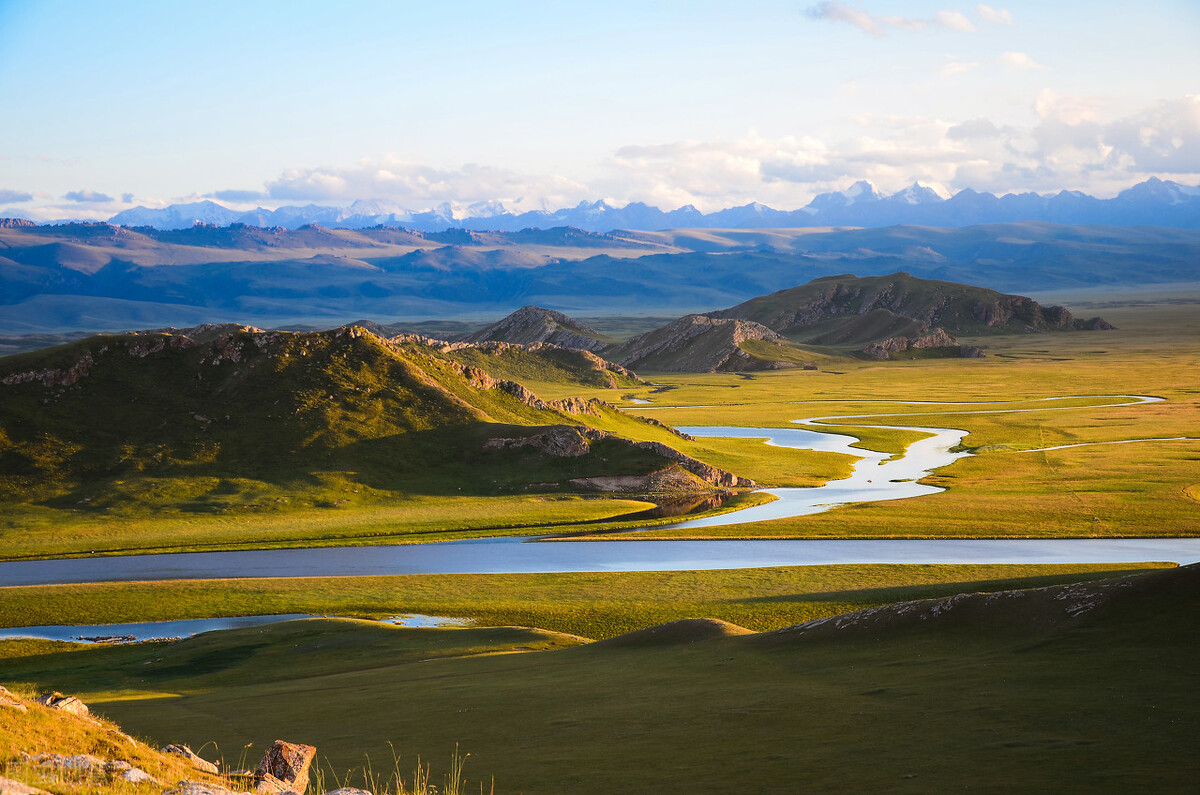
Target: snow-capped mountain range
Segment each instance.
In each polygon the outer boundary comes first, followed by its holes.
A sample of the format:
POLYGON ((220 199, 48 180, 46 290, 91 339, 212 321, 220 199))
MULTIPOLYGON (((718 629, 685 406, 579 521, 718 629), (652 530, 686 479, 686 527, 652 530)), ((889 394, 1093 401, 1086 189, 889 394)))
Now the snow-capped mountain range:
POLYGON ((401 227, 422 231, 440 231, 450 228, 503 231, 570 226, 599 233, 618 229, 646 231, 683 228, 777 228, 827 226, 879 227, 900 224, 957 227, 988 223, 1035 221, 1058 223, 1200 228, 1200 188, 1153 178, 1129 188, 1112 199, 1098 199, 1077 191, 996 195, 965 189, 953 195, 942 186, 916 182, 893 195, 884 195, 870 182, 860 181, 844 191, 821 194, 800 210, 780 211, 756 202, 706 214, 689 205, 669 212, 637 201, 618 208, 600 200, 554 211, 512 212, 498 202, 481 202, 469 205, 445 203, 424 211, 410 211, 384 199, 361 200, 344 207, 309 205, 238 211, 211 201, 172 205, 161 209, 138 207, 118 213, 108 221, 115 225, 179 230, 200 223, 221 226, 238 223, 254 226, 296 228, 311 224, 334 228, 401 227))

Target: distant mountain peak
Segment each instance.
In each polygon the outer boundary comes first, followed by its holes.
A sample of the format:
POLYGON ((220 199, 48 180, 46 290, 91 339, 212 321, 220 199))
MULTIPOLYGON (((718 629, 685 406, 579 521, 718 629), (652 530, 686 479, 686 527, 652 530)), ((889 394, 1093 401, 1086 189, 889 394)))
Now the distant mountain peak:
POLYGON ((619 207, 604 199, 580 201, 577 205, 552 211, 544 209, 518 212, 496 199, 467 203, 443 202, 422 211, 406 210, 388 199, 363 199, 343 208, 313 204, 241 212, 207 199, 155 209, 139 206, 116 214, 109 222, 119 226, 183 229, 198 223, 226 226, 236 222, 252 226, 294 228, 315 223, 327 227, 361 229, 376 226, 401 226, 420 232, 442 232, 451 227, 477 231, 513 231, 571 226, 591 232, 607 232, 617 229, 651 231, 679 228, 774 228, 835 225, 877 227, 904 223, 952 228, 975 224, 1032 221, 1075 224, 1142 225, 1200 228, 1200 186, 1189 186, 1152 176, 1111 199, 1098 199, 1079 191, 1062 190, 1055 194, 1022 193, 1001 195, 964 189, 954 196, 943 185, 918 180, 888 197, 869 181, 859 180, 843 190, 819 194, 806 207, 791 211, 778 210, 757 201, 704 214, 690 204, 668 212, 638 200, 619 207))
POLYGON ((923 183, 915 180, 911 185, 891 196, 891 200, 911 205, 925 204, 944 201, 951 198, 952 194, 948 189, 938 183, 923 183))

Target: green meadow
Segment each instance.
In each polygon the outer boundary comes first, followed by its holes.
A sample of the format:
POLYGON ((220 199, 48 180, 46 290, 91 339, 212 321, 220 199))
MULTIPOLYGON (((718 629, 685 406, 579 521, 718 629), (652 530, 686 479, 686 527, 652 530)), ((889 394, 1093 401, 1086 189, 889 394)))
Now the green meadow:
POLYGON ((856 565, 781 567, 708 571, 527 574, 416 575, 320 578, 259 578, 12 587, 0 588, 0 625, 11 627, 57 624, 95 624, 243 615, 300 613, 362 617, 420 614, 472 619, 480 624, 530 626, 599 640, 681 618, 712 617, 760 632, 893 602, 942 597, 966 592, 1035 587, 1115 576, 1153 565, 1078 564, 1074 565, 856 565))
MULTIPOLYGON (((1200 770, 1193 751, 1199 708, 1193 660, 1200 639, 1191 622, 1197 607, 1194 570, 1170 570, 1000 598, 967 596, 953 608, 884 611, 841 627, 757 633, 717 621, 682 621, 597 643, 569 634, 515 627, 433 630, 402 629, 377 622, 319 619, 202 635, 183 642, 94 647, 26 641, 0 643, 0 679, 73 691, 132 733, 162 742, 187 742, 234 767, 280 736, 317 745, 325 779, 362 786, 365 767, 390 769, 394 750, 406 770, 418 757, 437 766, 457 747, 468 754, 466 791, 544 793, 585 792, 873 791, 924 792, 966 788, 985 792, 1187 790, 1200 770)), ((1064 576, 1024 570, 1025 582, 969 578, 1002 574, 950 570, 932 579, 966 578, 959 588, 1044 584, 1064 576)), ((922 579, 931 573, 898 570, 880 582, 922 579)), ((845 573, 816 574, 831 586, 845 573)))

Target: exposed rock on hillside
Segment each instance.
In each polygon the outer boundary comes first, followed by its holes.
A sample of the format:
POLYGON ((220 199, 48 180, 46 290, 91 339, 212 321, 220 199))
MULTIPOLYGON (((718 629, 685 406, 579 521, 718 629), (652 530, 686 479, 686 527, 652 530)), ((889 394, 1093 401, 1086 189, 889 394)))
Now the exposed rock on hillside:
POLYGON ((218 769, 215 764, 206 760, 195 754, 189 746, 181 744, 171 744, 159 749, 161 753, 173 755, 181 757, 189 762, 193 767, 204 772, 216 774, 218 769))
POLYGON ((975 346, 959 345, 956 340, 939 327, 926 334, 912 338, 901 336, 892 337, 881 341, 869 344, 860 351, 870 357, 886 360, 906 351, 913 350, 929 351, 946 356, 955 356, 965 358, 981 358, 985 355, 981 349, 975 346))
POLYGON ((548 343, 561 347, 600 351, 609 345, 598 332, 560 312, 530 305, 519 309, 487 328, 464 337, 462 341, 471 342, 496 341, 521 344, 548 343))
MULTIPOLYGON (((549 427, 536 433, 515 437, 495 437, 485 441, 484 450, 497 450, 534 448, 548 455, 563 458, 575 458, 591 454, 591 443, 605 440, 634 449, 647 451, 674 464, 644 476, 606 476, 572 479, 570 483, 590 488, 603 483, 654 484, 653 491, 667 491, 668 480, 664 480, 662 473, 669 469, 681 469, 693 476, 682 490, 695 491, 694 479, 698 479, 707 487, 730 488, 749 488, 755 485, 753 481, 704 463, 660 442, 632 442, 605 431, 584 427, 560 425, 549 427)), ((604 487, 599 490, 639 490, 631 486, 630 488, 612 489, 604 487)))
POLYGON ((70 714, 82 717, 89 716, 89 708, 77 698, 72 696, 66 696, 58 692, 54 692, 37 698, 36 703, 70 714))
POLYGON ((630 368, 661 371, 708 372, 753 369, 756 361, 739 346, 744 342, 754 340, 777 342, 782 339, 779 334, 756 322, 737 319, 716 318, 703 315, 688 315, 664 327, 633 338, 607 352, 607 356, 630 368))
POLYGON ((257 793, 292 792, 303 793, 307 790, 309 778, 309 769, 317 750, 312 746, 276 740, 259 764, 254 773, 257 793))

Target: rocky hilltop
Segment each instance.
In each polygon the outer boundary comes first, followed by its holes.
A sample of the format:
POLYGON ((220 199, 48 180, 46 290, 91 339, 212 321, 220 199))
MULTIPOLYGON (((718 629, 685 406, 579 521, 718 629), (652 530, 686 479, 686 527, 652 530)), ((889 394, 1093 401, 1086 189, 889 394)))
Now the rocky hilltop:
POLYGON ((630 339, 605 351, 605 355, 628 367, 653 371, 711 372, 762 369, 760 364, 741 347, 744 342, 759 340, 777 344, 782 343, 782 337, 772 330, 756 322, 737 319, 716 318, 704 315, 688 315, 666 326, 630 339))
POLYGON ((916 337, 938 328, 951 335, 970 334, 991 334, 1104 329, 1112 327, 1100 318, 1080 321, 1062 306, 1045 307, 1029 298, 959 283, 917 278, 901 271, 885 276, 865 277, 842 275, 818 278, 800 286, 762 296, 712 314, 717 317, 753 320, 794 339, 815 344, 867 343, 894 336, 916 337))
POLYGON ((522 307, 489 327, 464 337, 465 342, 499 341, 520 344, 547 343, 566 348, 574 348, 597 352, 609 346, 611 342, 593 329, 559 312, 531 305, 522 307))

